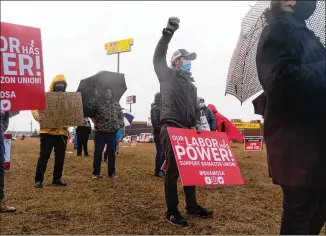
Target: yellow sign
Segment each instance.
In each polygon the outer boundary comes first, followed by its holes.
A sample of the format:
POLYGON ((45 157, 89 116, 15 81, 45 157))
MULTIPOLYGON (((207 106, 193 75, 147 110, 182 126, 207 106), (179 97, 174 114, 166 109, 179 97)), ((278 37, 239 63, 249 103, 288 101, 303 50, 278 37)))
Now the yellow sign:
POLYGON ((236 126, 239 129, 260 129, 260 123, 243 122, 242 122, 232 122, 232 124, 236 126))
POLYGON ((125 52, 129 52, 131 49, 131 45, 133 45, 133 39, 129 38, 130 39, 119 40, 121 41, 109 42, 104 44, 104 48, 106 51, 107 55, 119 53, 125 52))

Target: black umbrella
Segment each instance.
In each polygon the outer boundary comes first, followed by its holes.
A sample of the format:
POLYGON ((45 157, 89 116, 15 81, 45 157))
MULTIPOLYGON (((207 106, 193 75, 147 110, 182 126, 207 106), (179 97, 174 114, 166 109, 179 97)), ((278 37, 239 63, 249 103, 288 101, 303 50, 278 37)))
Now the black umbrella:
MULTIPOLYGON (((266 20, 263 16, 263 12, 269 7, 271 1, 257 1, 257 2, 244 17, 242 22, 240 35, 229 66, 225 94, 230 94, 239 99, 242 104, 245 101, 262 90, 262 88, 258 79, 256 64, 256 54, 258 42, 263 29, 266 24, 266 20)), ((307 21, 307 26, 319 37, 321 42, 325 45, 325 0, 317 0, 317 7, 314 13, 307 21)))
POLYGON ((266 103, 266 97, 263 92, 262 94, 261 94, 256 98, 252 101, 254 108, 254 110, 255 114, 262 115, 263 117, 266 103))
POLYGON ((96 74, 80 81, 79 88, 78 86, 77 92, 81 92, 84 108, 84 117, 90 117, 94 116, 92 115, 87 108, 87 104, 89 103, 91 99, 96 99, 97 96, 101 94, 104 89, 110 88, 113 94, 113 98, 112 99, 119 102, 121 98, 127 89, 124 74, 106 71, 101 71, 96 74))

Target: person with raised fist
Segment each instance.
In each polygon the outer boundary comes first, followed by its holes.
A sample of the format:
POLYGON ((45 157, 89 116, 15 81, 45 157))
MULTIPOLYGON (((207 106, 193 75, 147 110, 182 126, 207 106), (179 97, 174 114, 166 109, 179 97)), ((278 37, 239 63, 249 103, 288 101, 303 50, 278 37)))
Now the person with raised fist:
MULTIPOLYGON (((160 121, 161 129, 160 137, 167 165, 167 169, 165 179, 165 193, 167 208, 167 220, 174 224, 181 225, 187 225, 187 221, 178 210, 178 203, 177 182, 179 174, 177 165, 168 133, 168 127, 174 127, 188 129, 197 129, 198 132, 201 133, 200 111, 197 102, 197 87, 193 84, 194 80, 191 71, 191 62, 196 59, 196 53, 191 53, 184 49, 179 49, 174 52, 171 61, 171 68, 168 67, 166 59, 168 46, 174 33, 179 27, 180 20, 176 17, 170 17, 167 24, 167 27, 163 29, 162 35, 155 50, 153 61, 155 71, 157 75, 160 85, 160 92, 162 100, 160 121)), ((185 186, 184 189, 186 201, 186 209, 188 214, 203 217, 212 216, 213 212, 207 209, 202 207, 197 203, 195 191, 195 186, 185 186)))

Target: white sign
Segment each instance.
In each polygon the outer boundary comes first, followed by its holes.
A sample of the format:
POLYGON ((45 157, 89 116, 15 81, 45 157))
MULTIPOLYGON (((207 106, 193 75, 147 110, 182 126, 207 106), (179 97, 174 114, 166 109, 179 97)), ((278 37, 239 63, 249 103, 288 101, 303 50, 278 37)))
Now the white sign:
POLYGON ((210 127, 204 112, 202 110, 201 112, 201 116, 200 118, 202 130, 207 131, 211 131, 210 128, 210 127))
POLYGON ((4 158, 5 156, 5 162, 10 162, 11 158, 11 144, 12 140, 10 139, 5 139, 4 142, 5 149, 5 153, 4 158))

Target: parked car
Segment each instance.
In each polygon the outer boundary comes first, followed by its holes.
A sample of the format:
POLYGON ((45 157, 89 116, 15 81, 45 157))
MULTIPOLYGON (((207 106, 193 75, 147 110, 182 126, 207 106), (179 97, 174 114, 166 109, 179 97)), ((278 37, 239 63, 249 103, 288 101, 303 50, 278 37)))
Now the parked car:
POLYGON ((131 139, 131 136, 125 136, 123 139, 124 144, 125 143, 129 143, 131 139))
POLYGON ((150 133, 141 133, 139 137, 139 142, 142 143, 149 143, 154 141, 153 135, 150 133))

